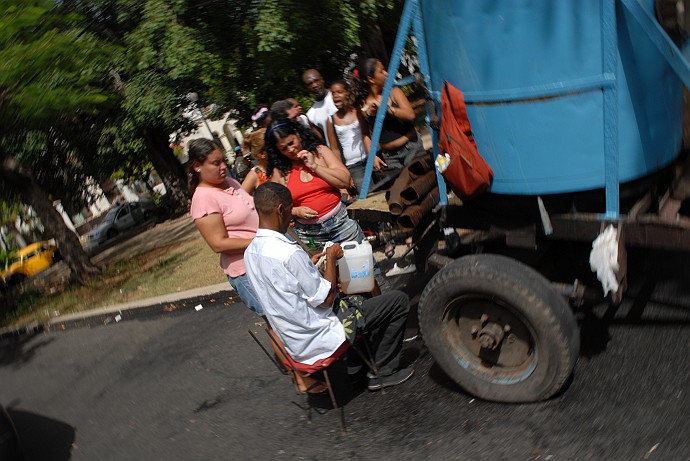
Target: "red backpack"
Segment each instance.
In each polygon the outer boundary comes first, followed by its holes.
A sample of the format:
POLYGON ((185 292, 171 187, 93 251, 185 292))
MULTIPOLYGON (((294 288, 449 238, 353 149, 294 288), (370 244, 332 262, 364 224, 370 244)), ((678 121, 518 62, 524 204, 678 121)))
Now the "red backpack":
POLYGON ((493 171, 479 154, 466 111, 463 93, 448 82, 444 82, 441 98, 441 113, 442 117, 439 138, 440 155, 449 154, 450 162, 446 170, 442 174, 457 196, 465 200, 472 198, 484 192, 490 187, 493 177, 493 171))

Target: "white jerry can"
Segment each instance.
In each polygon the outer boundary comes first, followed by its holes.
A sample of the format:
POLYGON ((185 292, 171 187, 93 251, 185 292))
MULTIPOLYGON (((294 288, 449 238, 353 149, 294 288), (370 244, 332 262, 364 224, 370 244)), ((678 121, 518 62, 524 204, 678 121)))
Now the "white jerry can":
POLYGON ((339 276, 341 291, 345 294, 351 294, 371 292, 373 290, 375 282, 373 264, 372 248, 369 242, 365 240, 361 243, 355 241, 345 242, 341 244, 344 255, 338 262, 339 272, 339 276))

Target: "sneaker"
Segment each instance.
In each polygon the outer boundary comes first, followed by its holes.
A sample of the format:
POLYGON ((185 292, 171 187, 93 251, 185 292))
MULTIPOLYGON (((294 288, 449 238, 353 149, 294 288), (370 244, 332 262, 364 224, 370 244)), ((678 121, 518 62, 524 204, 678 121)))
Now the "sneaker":
POLYGON ((402 384, 410 378, 414 374, 414 370, 411 368, 404 368, 390 375, 384 376, 375 376, 369 378, 368 386, 368 390, 373 391, 402 384))

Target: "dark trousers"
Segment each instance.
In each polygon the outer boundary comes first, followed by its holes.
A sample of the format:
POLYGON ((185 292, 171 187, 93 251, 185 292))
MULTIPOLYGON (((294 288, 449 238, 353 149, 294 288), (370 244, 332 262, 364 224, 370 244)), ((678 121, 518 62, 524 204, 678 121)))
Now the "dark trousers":
POLYGON ((406 323, 409 310, 409 301, 406 294, 397 290, 391 290, 369 299, 364 300, 361 310, 365 319, 363 328, 357 327, 357 333, 366 336, 372 347, 375 361, 379 370, 379 376, 386 376, 396 372, 399 368, 406 323))

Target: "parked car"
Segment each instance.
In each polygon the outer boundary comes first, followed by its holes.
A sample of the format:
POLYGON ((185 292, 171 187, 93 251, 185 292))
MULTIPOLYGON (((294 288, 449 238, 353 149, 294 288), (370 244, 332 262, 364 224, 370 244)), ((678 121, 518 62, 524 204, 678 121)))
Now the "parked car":
POLYGON ((146 221, 153 217, 154 209, 154 203, 147 201, 141 201, 137 202, 129 202, 115 207, 110 210, 103 221, 96 227, 89 232, 88 237, 89 243, 94 244, 99 244, 115 237, 122 232, 146 221))
POLYGON ((2 272, 2 279, 7 287, 21 283, 24 279, 48 268, 61 259, 57 246, 51 241, 41 241, 29 245, 17 251, 8 268, 2 272))

